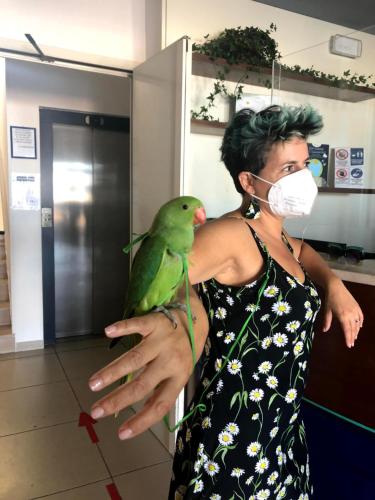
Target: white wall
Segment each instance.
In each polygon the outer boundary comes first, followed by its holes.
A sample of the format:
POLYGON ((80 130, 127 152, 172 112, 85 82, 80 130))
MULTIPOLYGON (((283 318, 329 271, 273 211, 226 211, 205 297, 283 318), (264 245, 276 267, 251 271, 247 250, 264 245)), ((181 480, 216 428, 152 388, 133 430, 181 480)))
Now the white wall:
POLYGON ((101 64, 110 64, 130 69, 145 59, 146 36, 145 29, 145 0, 66 0, 62 1, 50 0, 0 0, 0 46, 7 46, 33 52, 33 48, 25 38, 24 33, 31 33, 39 45, 47 54, 67 58, 87 60, 101 64))
MULTIPOLYGON (((50 66, 13 60, 8 60, 6 66, 8 132, 11 125, 35 127, 37 131, 38 160, 9 159, 9 174, 16 172, 40 173, 39 107, 46 107, 87 112, 96 112, 115 115, 130 116, 130 79, 123 77, 117 77, 50 66)), ((23 211, 10 209, 10 216, 12 299, 12 325, 18 349, 23 349, 27 345, 19 346, 23 342, 33 342, 33 348, 43 344, 42 274, 41 237, 40 211, 23 211)))
POLYGON ((2 207, 1 196, 1 192, 0 195, 0 231, 4 231, 3 214, 2 207))
MULTIPOLYGON (((363 41, 363 56, 355 60, 330 54, 328 50, 328 41, 331 35, 351 32, 347 28, 247 0, 236 0, 228 4, 227 0, 192 0, 188 3, 181 0, 167 0, 166 19, 166 42, 170 43, 184 35, 190 36, 193 41, 204 41, 203 37, 208 33, 214 35, 227 28, 242 26, 257 26, 265 30, 273 21, 277 26, 277 32, 270 35, 278 41, 280 51, 284 58, 282 62, 291 66, 296 64, 339 75, 348 69, 361 74, 375 74, 375 36, 357 32, 350 35, 363 41)), ((327 143, 332 147, 349 146, 365 147, 366 170, 365 187, 375 188, 375 144, 373 139, 375 127, 375 99, 358 103, 350 103, 289 92, 277 92, 280 102, 294 105, 310 103, 324 115, 325 129, 310 140, 316 144, 327 143)), ((305 232, 305 238, 341 241, 365 246, 368 251, 375 251, 375 195, 342 195, 320 194, 313 215, 305 232)), ((214 217, 239 206, 240 199, 224 166, 219 159, 220 136, 191 134, 191 157, 192 169, 189 176, 191 194, 199 196, 206 205, 209 216, 214 217), (202 183, 202 174, 207 181, 202 183)), ((192 109, 199 110, 200 105, 208 102, 204 99, 212 89, 212 80, 201 77, 192 77, 192 109)), ((228 120, 228 104, 218 99, 218 107, 212 114, 221 121, 228 120)), ((286 224, 293 234, 301 236, 308 222, 301 220, 286 224)), ((244 92, 261 94, 270 96, 270 91, 265 88, 245 85, 244 92)), ((228 87, 233 89, 235 84, 229 82, 228 87)))
POLYGON ((353 31, 348 28, 305 16, 250 0, 205 0, 166 0, 166 39, 168 45, 185 34, 190 36, 193 41, 204 41, 205 34, 216 35, 225 28, 235 28, 239 26, 256 26, 266 30, 273 21, 277 26, 277 32, 272 34, 279 44, 279 49, 287 65, 298 64, 308 67, 312 64, 323 71, 330 71, 339 68, 346 69, 350 67, 357 72, 369 74, 373 72, 369 66, 369 61, 375 62, 375 52, 374 35, 363 33, 357 33, 350 36, 363 39, 363 57, 353 60, 333 55, 317 44, 328 42, 330 36, 337 33, 344 34, 353 31), (313 46, 317 46, 307 53, 306 49, 313 46))

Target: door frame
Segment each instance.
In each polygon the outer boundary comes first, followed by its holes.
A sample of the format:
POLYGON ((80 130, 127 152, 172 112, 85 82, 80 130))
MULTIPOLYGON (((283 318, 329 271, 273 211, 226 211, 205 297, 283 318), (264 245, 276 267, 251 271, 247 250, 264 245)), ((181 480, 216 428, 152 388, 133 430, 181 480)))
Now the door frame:
MULTIPOLYGON (((186 179, 188 175, 190 130, 190 98, 192 55, 191 40, 185 36, 178 40, 133 69, 132 110, 132 225, 133 231, 140 234, 147 230, 156 212, 162 204, 171 199, 185 194, 186 179)), ((169 432, 163 422, 158 422, 152 427, 152 431, 167 448, 170 453, 174 453, 178 428, 173 432, 169 432)), ((185 393, 182 389, 169 415, 170 423, 173 427, 183 418, 185 393)), ((141 402, 131 405, 137 410, 141 410, 141 402)))
POLYGON ((76 125, 110 131, 121 131, 130 133, 130 117, 115 116, 88 112, 67 111, 48 108, 40 108, 39 112, 40 118, 40 131, 41 191, 41 208, 50 208, 52 216, 52 226, 41 228, 42 246, 42 279, 43 301, 43 321, 44 345, 56 344, 55 325, 55 283, 54 260, 54 238, 53 213, 54 207, 53 184, 53 124, 76 125))

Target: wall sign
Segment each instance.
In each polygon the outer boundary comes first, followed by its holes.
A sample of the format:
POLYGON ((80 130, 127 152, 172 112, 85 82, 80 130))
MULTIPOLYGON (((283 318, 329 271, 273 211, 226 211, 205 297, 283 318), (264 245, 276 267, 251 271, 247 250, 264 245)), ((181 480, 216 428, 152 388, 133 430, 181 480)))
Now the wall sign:
POLYGON ((40 174, 18 173, 12 173, 12 181, 11 188, 12 201, 11 208, 19 210, 40 210, 40 174))
POLYGON ((350 188, 362 188, 364 184, 364 147, 343 147, 334 149, 335 157, 335 187, 350 188))
POLYGON ((33 159, 37 159, 36 144, 36 129, 34 128, 28 127, 10 126, 11 152, 11 158, 33 159))

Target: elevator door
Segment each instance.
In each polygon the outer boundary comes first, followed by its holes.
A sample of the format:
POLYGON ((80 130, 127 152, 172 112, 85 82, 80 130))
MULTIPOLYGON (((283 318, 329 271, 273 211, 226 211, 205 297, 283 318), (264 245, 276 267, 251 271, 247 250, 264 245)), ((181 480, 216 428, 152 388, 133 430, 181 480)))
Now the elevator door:
POLYGON ((129 271, 129 258, 121 250, 128 243, 130 231, 130 181, 129 121, 124 119, 48 110, 41 110, 42 190, 42 201, 44 208, 50 202, 52 210, 52 225, 42 228, 43 248, 44 325, 46 343, 53 343, 56 338, 90 334, 103 334, 104 326, 121 319, 129 271))
POLYGON ((57 338, 61 337, 91 333, 92 329, 93 249, 93 184, 92 143, 92 130, 84 127, 58 124, 53 124, 53 181, 54 263, 55 285, 55 332, 57 338))

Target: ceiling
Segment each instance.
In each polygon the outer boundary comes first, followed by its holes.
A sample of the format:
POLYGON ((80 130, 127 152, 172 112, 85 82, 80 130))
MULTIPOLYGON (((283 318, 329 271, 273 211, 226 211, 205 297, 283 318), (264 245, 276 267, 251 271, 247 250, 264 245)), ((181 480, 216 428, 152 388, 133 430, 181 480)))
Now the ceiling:
POLYGON ((261 3, 276 7, 296 13, 304 15, 357 30, 363 31, 375 35, 375 0, 355 0, 355 1, 341 0, 254 0, 261 3))

